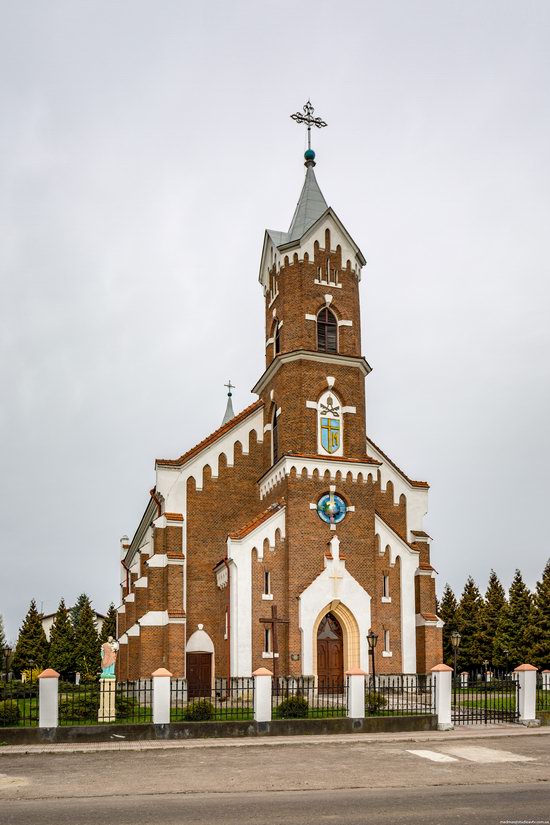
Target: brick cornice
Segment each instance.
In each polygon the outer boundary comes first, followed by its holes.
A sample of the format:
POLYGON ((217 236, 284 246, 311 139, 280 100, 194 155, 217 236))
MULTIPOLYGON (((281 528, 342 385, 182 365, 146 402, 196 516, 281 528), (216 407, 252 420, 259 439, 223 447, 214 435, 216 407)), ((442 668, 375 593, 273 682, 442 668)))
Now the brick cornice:
POLYGON ((348 367, 354 367, 360 370, 365 377, 373 370, 363 356, 355 356, 332 354, 309 350, 301 349, 277 355, 252 389, 253 393, 260 394, 274 377, 282 366, 291 362, 303 360, 308 361, 313 361, 325 365, 338 365, 348 367))

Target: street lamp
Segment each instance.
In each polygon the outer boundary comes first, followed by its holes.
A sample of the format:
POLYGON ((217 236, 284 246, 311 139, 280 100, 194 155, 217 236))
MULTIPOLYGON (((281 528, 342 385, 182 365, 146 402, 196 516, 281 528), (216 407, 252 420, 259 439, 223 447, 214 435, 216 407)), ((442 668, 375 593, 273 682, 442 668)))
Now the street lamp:
POLYGON ((367 636, 367 639, 369 648, 369 652, 371 656, 372 660, 373 689, 376 690, 375 673, 375 658, 374 653, 378 638, 378 637, 371 628, 367 636))
POLYGON ((453 703, 456 707, 456 698, 457 676, 457 657, 459 645, 460 645, 461 637, 460 633, 455 629, 450 636, 451 645, 453 650, 454 660, 454 684, 453 699, 453 703))
POLYGON ((7 644, 3 649, 4 662, 5 672, 5 678, 6 684, 8 681, 8 677, 9 673, 8 668, 9 659, 11 655, 12 651, 11 647, 7 644))

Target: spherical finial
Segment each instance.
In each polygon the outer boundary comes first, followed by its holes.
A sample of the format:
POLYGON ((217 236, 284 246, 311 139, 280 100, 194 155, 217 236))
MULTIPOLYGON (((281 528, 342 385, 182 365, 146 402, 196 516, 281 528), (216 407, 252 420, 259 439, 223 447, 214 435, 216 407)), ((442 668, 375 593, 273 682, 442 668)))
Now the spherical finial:
POLYGON ((304 156, 305 160, 308 161, 313 161, 315 158, 315 153, 313 149, 309 149, 305 151, 304 156))

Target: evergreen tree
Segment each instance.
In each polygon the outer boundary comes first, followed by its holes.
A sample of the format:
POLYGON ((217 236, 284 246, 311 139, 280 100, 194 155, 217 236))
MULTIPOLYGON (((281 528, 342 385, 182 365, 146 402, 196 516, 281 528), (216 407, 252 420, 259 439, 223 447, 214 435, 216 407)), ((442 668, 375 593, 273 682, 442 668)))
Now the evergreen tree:
POLYGON ((506 602, 505 592, 494 570, 491 570, 483 606, 480 615, 480 651, 483 661, 487 661, 496 666, 505 666, 506 662, 502 660, 504 654, 496 644, 498 627, 506 602))
POLYGON ((101 664, 100 645, 99 637, 95 625, 95 615, 88 600, 82 607, 79 613, 78 619, 78 623, 75 629, 75 653, 76 667, 84 680, 95 678, 98 673, 101 664))
POLYGON ((48 658, 48 642, 42 624, 41 617, 37 610, 35 600, 33 599, 20 630, 11 665, 13 670, 19 674, 24 670, 34 667, 42 669, 46 667, 48 658))
POLYGON ((522 578, 521 572, 516 570, 508 595, 508 606, 503 610, 497 628, 497 637, 495 641, 495 654, 512 669, 525 662, 530 652, 530 625, 532 617, 532 597, 522 578))
POLYGON ((481 642, 481 634, 480 623, 483 601, 478 588, 470 575, 465 585, 456 614, 458 629, 461 635, 461 640, 458 655, 458 671, 480 666, 483 661, 483 654, 481 642))
POLYGON ((541 580, 537 582, 533 603, 531 633, 531 643, 527 662, 543 669, 550 669, 550 558, 546 564, 541 580))
POLYGON ((73 627, 75 630, 79 622, 80 613, 85 604, 91 606, 91 601, 87 594, 82 593, 78 598, 74 606, 70 610, 70 616, 73 627))
POLYGON ((1 614, 0 617, 0 652, 6 645, 6 639, 4 627, 3 618, 1 614))
POLYGON ((451 642, 451 632, 458 630, 457 611, 458 604, 455 596, 449 584, 446 582, 437 614, 444 622, 443 635, 443 662, 450 666, 454 666, 454 654, 451 642))
POLYGON ((100 639, 102 643, 106 641, 110 635, 115 639, 117 635, 117 613, 114 604, 111 603, 101 629, 100 639))
POLYGON ((49 665, 60 674, 63 679, 67 679, 76 671, 75 660, 75 639, 74 630, 70 618, 69 611, 65 605, 64 599, 61 599, 50 634, 50 642, 49 665))

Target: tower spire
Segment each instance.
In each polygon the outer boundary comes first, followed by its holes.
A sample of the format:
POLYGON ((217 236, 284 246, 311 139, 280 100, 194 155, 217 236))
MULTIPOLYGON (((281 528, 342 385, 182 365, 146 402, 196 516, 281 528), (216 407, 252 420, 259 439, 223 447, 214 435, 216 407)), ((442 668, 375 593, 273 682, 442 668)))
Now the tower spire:
POLYGON ((226 409, 224 417, 222 422, 222 426, 232 419, 235 415, 233 408, 232 401, 232 394, 231 390, 235 388, 235 386, 231 384, 231 379, 225 386, 228 390, 228 397, 226 409))

